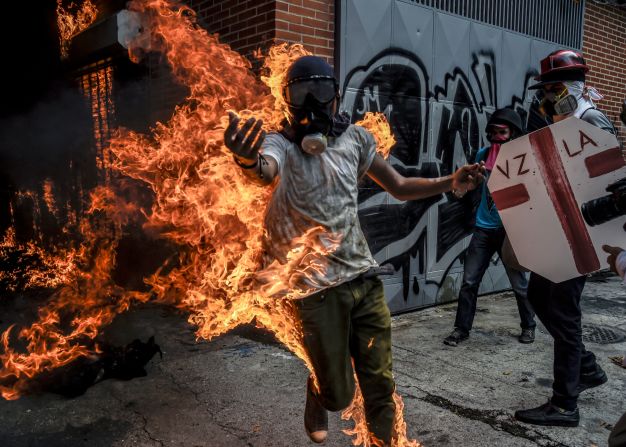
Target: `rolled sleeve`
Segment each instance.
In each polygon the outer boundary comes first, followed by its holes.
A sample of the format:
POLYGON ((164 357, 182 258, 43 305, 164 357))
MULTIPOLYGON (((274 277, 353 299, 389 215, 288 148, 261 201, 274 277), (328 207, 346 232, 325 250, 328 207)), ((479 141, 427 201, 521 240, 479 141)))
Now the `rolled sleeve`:
POLYGON ((354 126, 356 132, 357 132, 359 144, 359 154, 358 179, 362 178, 369 169, 375 157, 377 144, 372 134, 365 129, 359 126, 354 126))

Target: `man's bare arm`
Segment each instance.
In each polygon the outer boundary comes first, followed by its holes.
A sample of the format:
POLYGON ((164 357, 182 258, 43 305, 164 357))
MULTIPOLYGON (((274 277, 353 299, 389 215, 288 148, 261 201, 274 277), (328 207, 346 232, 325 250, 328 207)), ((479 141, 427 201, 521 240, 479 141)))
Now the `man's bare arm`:
POLYGON ((484 169, 481 164, 467 165, 460 168, 453 174, 448 176, 430 179, 429 178, 405 177, 398 172, 377 153, 367 174, 378 184, 397 199, 402 200, 417 200, 451 191, 455 191, 455 195, 460 196, 473 189, 484 179, 483 173, 484 169))

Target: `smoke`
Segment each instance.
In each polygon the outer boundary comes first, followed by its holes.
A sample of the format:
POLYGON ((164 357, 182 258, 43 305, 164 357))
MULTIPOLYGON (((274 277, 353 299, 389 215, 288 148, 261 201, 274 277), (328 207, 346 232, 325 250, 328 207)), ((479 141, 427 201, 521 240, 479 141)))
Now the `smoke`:
POLYGON ((27 112, 0 120, 0 213, 1 231, 13 222, 19 238, 32 238, 35 226, 40 224, 34 221, 38 213, 42 221, 39 230, 56 234, 67 221, 67 207, 77 211, 82 209, 82 192, 96 184, 95 155, 91 142, 93 129, 88 104, 78 91, 66 87, 53 92, 27 112), (46 187, 53 198, 57 209, 51 209, 38 202, 38 198, 43 198, 46 187))

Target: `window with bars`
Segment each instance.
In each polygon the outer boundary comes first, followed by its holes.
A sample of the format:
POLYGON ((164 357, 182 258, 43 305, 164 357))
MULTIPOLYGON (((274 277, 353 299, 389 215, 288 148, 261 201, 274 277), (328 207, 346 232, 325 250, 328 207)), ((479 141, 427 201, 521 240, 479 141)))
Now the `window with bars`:
POLYGON ((423 5, 454 14, 559 44, 571 48, 581 48, 584 7, 584 0, 404 0, 405 2, 423 5))

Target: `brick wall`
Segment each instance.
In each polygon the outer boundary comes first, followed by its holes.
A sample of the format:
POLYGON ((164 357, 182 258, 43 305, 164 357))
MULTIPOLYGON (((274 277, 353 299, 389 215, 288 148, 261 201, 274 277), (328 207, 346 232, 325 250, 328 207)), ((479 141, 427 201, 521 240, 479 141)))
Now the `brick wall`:
POLYGON ((330 64, 334 66, 334 52, 335 0, 277 0, 276 5, 276 40, 294 43, 302 43, 312 53, 325 58, 330 64))
MULTIPOLYGON (((334 8, 335 0, 186 0, 187 4, 196 11, 199 24, 211 33, 217 33, 221 42, 227 43, 235 50, 249 58, 254 69, 259 68, 261 62, 252 56, 258 48, 264 52, 272 45, 279 42, 301 43, 314 54, 325 58, 334 66, 334 8)), ((170 116, 176 104, 180 103, 186 95, 186 91, 174 82, 167 68, 159 57, 151 57, 149 61, 151 89, 154 93, 151 98, 151 108, 154 120, 164 120, 170 116)))
POLYGON ((187 2, 198 14, 199 23, 210 32, 219 34, 221 42, 227 43, 238 52, 249 57, 259 48, 266 49, 274 42, 276 31, 276 0, 188 0, 187 2))
POLYGON ((188 0, 188 4, 197 12, 201 24, 212 33, 219 33, 221 41, 229 44, 233 49, 249 57, 257 49, 265 50, 274 43, 279 42, 301 43, 314 54, 324 57, 332 64, 334 53, 334 0, 188 0))
POLYGON ((590 0, 586 2, 583 36, 583 53, 591 69, 587 77, 589 84, 597 88, 605 97, 597 106, 605 112, 618 128, 623 146, 626 147, 626 127, 621 124, 619 117, 622 102, 626 97, 626 8, 620 7, 600 5, 590 0))

